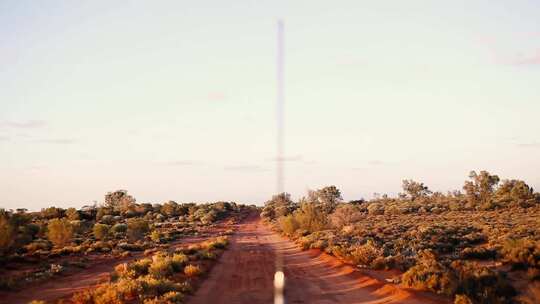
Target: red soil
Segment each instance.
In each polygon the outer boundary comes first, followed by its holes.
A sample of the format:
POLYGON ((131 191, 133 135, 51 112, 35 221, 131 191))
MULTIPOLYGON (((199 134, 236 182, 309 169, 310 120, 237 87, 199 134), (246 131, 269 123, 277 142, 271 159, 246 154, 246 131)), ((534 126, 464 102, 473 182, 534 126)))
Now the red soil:
POLYGON ((193 296, 186 301, 191 304, 222 303, 247 303, 251 304, 264 303, 272 303, 274 290, 273 283, 277 256, 282 259, 286 281, 285 290, 285 303, 450 303, 449 300, 430 294, 404 289, 366 275, 354 267, 344 264, 334 257, 315 250, 303 251, 292 242, 281 237, 264 226, 257 217, 253 216, 242 225, 233 237, 229 248, 223 255, 208 277, 193 296))

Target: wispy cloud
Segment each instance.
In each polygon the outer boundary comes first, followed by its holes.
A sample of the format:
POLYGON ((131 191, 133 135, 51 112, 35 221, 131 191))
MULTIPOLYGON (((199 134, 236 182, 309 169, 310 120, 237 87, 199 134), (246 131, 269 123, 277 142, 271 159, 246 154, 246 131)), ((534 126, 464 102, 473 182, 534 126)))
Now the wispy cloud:
POLYGON ((40 128, 45 126, 48 124, 44 121, 40 120, 30 120, 26 121, 4 121, 0 122, 0 127, 5 128, 18 128, 23 129, 40 128))
POLYGON ((259 172, 268 171, 268 169, 261 166, 253 165, 239 165, 237 166, 227 166, 223 168, 227 171, 249 172, 259 172))
POLYGON ((74 144, 78 141, 77 140, 69 138, 58 138, 54 139, 45 139, 35 140, 34 142, 38 143, 47 144, 52 144, 65 145, 74 144))

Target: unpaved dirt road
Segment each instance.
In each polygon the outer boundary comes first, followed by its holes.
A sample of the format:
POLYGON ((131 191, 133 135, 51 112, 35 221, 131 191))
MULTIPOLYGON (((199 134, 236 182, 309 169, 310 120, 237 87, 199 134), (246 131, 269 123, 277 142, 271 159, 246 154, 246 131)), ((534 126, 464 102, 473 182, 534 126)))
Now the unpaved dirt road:
POLYGON ((317 251, 302 251, 292 242, 281 237, 270 230, 254 215, 245 221, 233 237, 229 248, 221 257, 219 262, 212 270, 209 276, 202 284, 194 296, 187 299, 189 304, 236 304, 273 303, 273 279, 275 271, 276 254, 282 257, 286 279, 285 300, 287 304, 304 303, 316 304, 342 303, 450 303, 450 301, 430 294, 401 289, 392 284, 386 284, 363 274, 355 268, 340 262, 335 258, 317 251))

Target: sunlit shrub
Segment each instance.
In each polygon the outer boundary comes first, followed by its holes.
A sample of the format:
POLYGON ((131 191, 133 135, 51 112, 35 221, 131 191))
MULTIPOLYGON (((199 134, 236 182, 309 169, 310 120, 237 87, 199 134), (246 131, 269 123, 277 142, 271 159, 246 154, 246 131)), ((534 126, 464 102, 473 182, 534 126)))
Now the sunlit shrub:
POLYGON ((369 265, 378 257, 382 257, 383 253, 372 240, 368 240, 365 244, 359 246, 353 247, 349 255, 349 259, 355 264, 360 265, 369 265))
POLYGON ((402 284, 407 287, 423 290, 428 290, 447 295, 452 295, 456 291, 457 285, 457 279, 454 273, 447 267, 437 261, 435 255, 430 251, 423 251, 421 254, 416 265, 403 274, 402 279, 402 284))
POLYGON ((189 277, 196 276, 202 273, 202 271, 199 266, 190 264, 190 265, 185 266, 184 270, 184 274, 189 277))
POLYGON ((54 218, 49 221, 47 228, 47 236, 50 241, 57 246, 61 247, 67 245, 71 241, 73 234, 73 228, 69 220, 64 218, 60 219, 54 218))
POLYGON ((299 225, 295 218, 292 214, 289 214, 289 215, 278 218, 278 225, 281 231, 286 235, 292 235, 299 227, 299 225))

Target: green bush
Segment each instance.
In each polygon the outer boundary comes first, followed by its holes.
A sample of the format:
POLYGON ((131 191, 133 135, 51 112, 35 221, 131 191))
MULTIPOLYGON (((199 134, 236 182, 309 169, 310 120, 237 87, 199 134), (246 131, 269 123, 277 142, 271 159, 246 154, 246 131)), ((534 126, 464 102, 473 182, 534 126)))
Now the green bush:
POLYGON ((149 226, 147 221, 139 218, 133 218, 128 221, 128 226, 127 233, 130 239, 138 240, 139 239, 143 238, 145 235, 149 230, 149 226))
POLYGON ((96 239, 103 240, 107 239, 109 234, 110 228, 110 226, 105 224, 96 223, 93 228, 93 233, 96 239))
POLYGON ((119 223, 112 226, 111 231, 114 233, 121 233, 119 234, 125 233, 127 232, 128 226, 125 224, 119 223))

